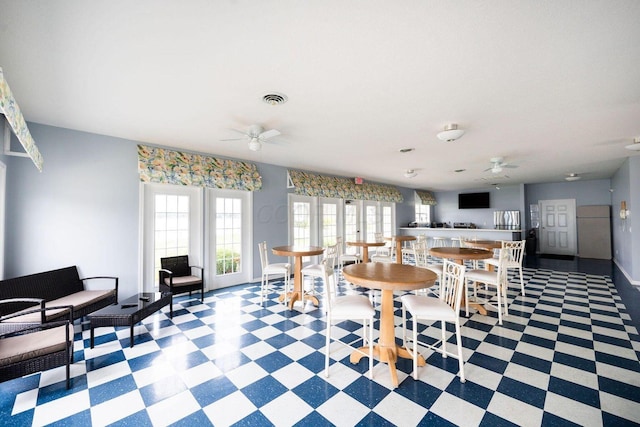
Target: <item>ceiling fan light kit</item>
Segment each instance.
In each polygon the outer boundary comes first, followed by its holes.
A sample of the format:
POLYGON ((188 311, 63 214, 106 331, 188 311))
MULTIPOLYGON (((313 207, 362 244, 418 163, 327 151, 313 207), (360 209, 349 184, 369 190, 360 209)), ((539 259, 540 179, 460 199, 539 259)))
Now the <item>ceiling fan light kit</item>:
POLYGON ((465 130, 459 129, 457 124, 449 124, 445 126, 444 131, 437 134, 438 139, 443 141, 450 142, 454 141, 458 139, 465 134, 465 130))
POLYGON ((636 151, 640 151, 640 137, 635 137, 634 140, 633 144, 627 145, 625 148, 629 150, 636 151))
POLYGON ((261 144, 258 138, 253 138, 249 141, 248 146, 251 151, 259 151, 261 148, 261 144))

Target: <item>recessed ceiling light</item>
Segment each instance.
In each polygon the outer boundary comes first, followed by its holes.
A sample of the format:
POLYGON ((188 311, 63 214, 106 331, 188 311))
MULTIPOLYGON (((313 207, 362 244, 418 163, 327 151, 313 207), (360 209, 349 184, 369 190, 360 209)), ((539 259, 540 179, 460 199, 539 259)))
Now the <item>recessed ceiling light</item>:
POLYGON ((466 171, 466 169, 458 169, 454 170, 454 172, 459 173, 466 171))
POLYGON ((417 172, 415 170, 411 169, 407 169, 404 174, 405 177, 408 178, 412 178, 416 176, 417 176, 417 172))
POLYGON ((581 177, 576 173, 568 173, 566 177, 565 178, 566 181, 576 181, 581 179, 581 177))
POLYGON ((403 148, 398 151, 401 153, 405 153, 410 152, 415 150, 415 148, 403 148))

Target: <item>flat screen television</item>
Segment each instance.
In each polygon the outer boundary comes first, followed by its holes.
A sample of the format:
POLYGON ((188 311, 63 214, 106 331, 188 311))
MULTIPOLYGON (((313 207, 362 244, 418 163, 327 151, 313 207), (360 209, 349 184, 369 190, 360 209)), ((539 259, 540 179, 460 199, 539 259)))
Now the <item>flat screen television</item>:
POLYGON ((490 208, 490 192, 482 192, 480 193, 459 193, 458 198, 459 209, 471 209, 490 208))

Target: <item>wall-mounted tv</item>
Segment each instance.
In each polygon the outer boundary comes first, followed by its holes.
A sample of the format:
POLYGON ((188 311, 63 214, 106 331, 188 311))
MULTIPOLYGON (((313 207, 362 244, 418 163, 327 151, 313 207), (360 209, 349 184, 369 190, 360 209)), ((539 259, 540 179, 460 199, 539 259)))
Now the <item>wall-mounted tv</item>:
POLYGON ((490 208, 490 192, 482 192, 480 193, 459 193, 458 198, 459 209, 471 209, 490 208))

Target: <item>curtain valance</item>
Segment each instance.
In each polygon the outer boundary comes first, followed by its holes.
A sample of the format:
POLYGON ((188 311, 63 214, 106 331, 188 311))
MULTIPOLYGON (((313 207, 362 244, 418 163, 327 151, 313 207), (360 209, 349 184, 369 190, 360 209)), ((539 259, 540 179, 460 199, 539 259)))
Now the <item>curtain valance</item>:
POLYGON ((262 187, 262 181, 255 164, 245 162, 187 153, 142 145, 138 145, 138 165, 140 180, 146 182, 174 184, 253 191, 258 190, 262 187))
POLYGON ((289 170, 289 176, 295 188, 295 193, 301 195, 336 198, 362 200, 368 200, 390 202, 403 202, 403 196, 396 187, 378 184, 367 183, 356 185, 351 179, 320 175, 294 170, 289 170))
POLYGON ((437 205, 437 202, 432 192, 416 190, 416 193, 422 205, 437 205))
POLYGON ((14 98, 12 93, 4 77, 2 69, 0 67, 0 113, 4 114, 7 122, 13 131, 19 141, 39 171, 42 171, 43 159, 30 133, 20 109, 14 98))

